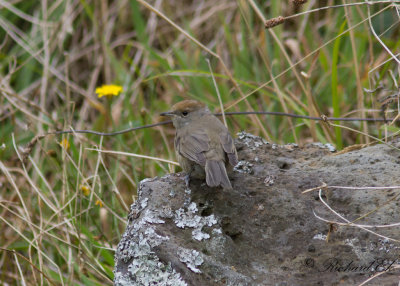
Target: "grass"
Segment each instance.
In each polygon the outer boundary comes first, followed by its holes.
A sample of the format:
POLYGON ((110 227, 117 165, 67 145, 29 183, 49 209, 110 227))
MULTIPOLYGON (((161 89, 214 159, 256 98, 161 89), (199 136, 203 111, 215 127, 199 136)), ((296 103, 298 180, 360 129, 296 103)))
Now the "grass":
MULTIPOLYGON (((158 115, 179 100, 190 98, 204 101, 214 111, 221 110, 216 87, 226 111, 249 111, 254 110, 281 111, 314 116, 324 115, 341 117, 352 116, 377 118, 382 116, 378 99, 398 92, 399 66, 386 49, 398 54, 400 43, 397 13, 389 4, 361 5, 323 10, 288 19, 285 23, 270 30, 264 30, 264 20, 281 15, 286 16, 328 5, 350 3, 350 1, 310 1, 297 9, 288 1, 189 1, 108 1, 61 1, 0 0, 0 224, 3 229, 0 235, 0 280, 5 285, 112 285, 114 251, 125 227, 129 205, 136 199, 139 182, 143 179, 177 171, 172 143, 174 132, 172 126, 157 127, 111 137, 102 137, 88 134, 50 135, 37 142, 25 164, 21 160, 22 149, 35 136, 51 130, 82 129, 108 132, 161 121, 158 115), (95 89, 104 84, 122 85, 124 90, 119 96, 96 98, 95 89), (96 148, 113 151, 109 153, 96 152, 96 148), (64 139, 68 141, 69 147, 59 143, 64 139), (374 92, 366 92, 380 86, 384 87, 374 92), (121 152, 136 154, 129 157, 121 152), (371 24, 378 37, 371 32, 371 24)), ((253 115, 226 117, 232 134, 244 130, 278 143, 295 142, 299 144, 316 141, 333 143, 339 149, 353 144, 373 142, 366 134, 382 140, 399 130, 394 124, 347 122, 345 128, 328 126, 305 119, 253 115)), ((388 118, 397 116, 397 97, 388 109, 388 118)))

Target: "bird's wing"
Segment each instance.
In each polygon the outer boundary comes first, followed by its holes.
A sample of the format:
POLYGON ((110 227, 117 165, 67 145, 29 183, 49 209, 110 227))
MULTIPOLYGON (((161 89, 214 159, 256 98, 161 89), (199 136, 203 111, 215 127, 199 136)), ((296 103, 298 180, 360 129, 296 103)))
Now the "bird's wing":
POLYGON ((228 157, 229 163, 233 166, 234 166, 238 163, 238 159, 237 152, 235 147, 234 142, 228 130, 224 130, 224 131, 220 133, 220 141, 222 145, 223 149, 226 153, 228 157))
POLYGON ((177 135, 175 139, 175 147, 179 154, 184 157, 192 161, 193 161, 202 166, 205 166, 206 160, 205 154, 204 152, 209 150, 209 138, 206 132, 200 130, 189 135, 181 136, 177 135))

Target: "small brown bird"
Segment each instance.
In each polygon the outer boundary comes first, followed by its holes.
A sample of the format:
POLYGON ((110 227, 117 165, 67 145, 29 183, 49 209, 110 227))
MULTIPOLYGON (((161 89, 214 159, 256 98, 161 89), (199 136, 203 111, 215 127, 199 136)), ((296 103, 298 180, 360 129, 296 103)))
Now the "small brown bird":
POLYGON ((172 117, 173 124, 176 129, 175 142, 175 149, 179 163, 186 175, 186 184, 189 185, 189 179, 192 178, 204 179, 205 175, 207 185, 211 187, 221 186, 228 189, 232 188, 230 181, 228 177, 226 168, 229 164, 235 166, 238 161, 237 152, 232 138, 228 130, 219 119, 212 114, 206 105, 195 100, 185 100, 172 106, 171 110, 160 114, 160 115, 172 117))

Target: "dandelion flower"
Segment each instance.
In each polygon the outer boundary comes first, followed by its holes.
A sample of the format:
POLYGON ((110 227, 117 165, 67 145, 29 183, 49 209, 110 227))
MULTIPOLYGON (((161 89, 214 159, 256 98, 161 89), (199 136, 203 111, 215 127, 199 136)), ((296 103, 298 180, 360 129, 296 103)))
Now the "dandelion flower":
POLYGON ((98 205, 100 208, 103 207, 103 203, 99 200, 96 200, 95 205, 98 205))
POLYGON ((95 89, 97 90, 95 91, 99 98, 103 97, 104 96, 118 96, 123 90, 122 86, 116 85, 104 85, 95 89))
POLYGON ((89 196, 90 192, 90 191, 89 187, 84 185, 80 185, 80 189, 85 196, 89 196))
POLYGON ((70 144, 69 142, 65 137, 63 140, 59 142, 59 145, 65 149, 66 150, 68 150, 70 148, 70 144))

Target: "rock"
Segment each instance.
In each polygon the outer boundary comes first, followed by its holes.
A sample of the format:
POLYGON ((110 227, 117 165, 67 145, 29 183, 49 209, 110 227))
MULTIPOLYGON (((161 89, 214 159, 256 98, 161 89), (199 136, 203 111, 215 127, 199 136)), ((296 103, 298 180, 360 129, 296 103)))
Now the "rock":
MULTIPOLYGON (((271 144, 260 138, 243 132, 239 134, 236 144, 240 162, 231 175, 233 190, 227 191, 217 188, 209 188, 204 181, 191 180, 190 190, 186 189, 183 174, 169 174, 161 178, 148 179, 141 182, 139 189, 139 198, 131 207, 128 225, 115 253, 115 285, 356 285, 366 280, 378 271, 391 270, 374 279, 370 285, 397 285, 399 279, 392 267, 399 264, 400 245, 396 239, 400 239, 397 227, 371 228, 367 225, 383 225, 400 222, 400 213, 398 209, 397 190, 351 189, 330 188, 301 193, 305 190, 323 185, 362 187, 399 185, 400 151, 385 145, 377 145, 348 153, 336 155, 331 145, 311 144, 302 147, 292 144, 282 146, 271 144), (334 222, 346 223, 325 206, 320 198, 341 216, 350 221, 358 219, 355 223, 365 225, 364 230, 358 227, 322 221, 321 218, 334 222), (381 237, 368 231, 380 233, 381 237)), ((391 142, 396 147, 400 146, 399 142, 391 142)))

